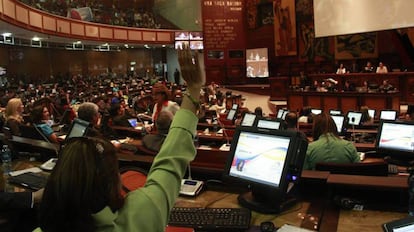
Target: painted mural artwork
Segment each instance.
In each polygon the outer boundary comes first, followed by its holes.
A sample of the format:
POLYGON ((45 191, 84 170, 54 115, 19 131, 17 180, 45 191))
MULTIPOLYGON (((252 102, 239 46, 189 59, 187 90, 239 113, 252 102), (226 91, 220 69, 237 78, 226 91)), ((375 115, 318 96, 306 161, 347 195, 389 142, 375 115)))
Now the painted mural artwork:
POLYGON ((376 31, 371 33, 365 33, 348 35, 336 36, 335 41, 336 48, 335 55, 336 59, 345 59, 366 58, 370 58, 377 57, 378 52, 377 51, 377 35, 376 31))
POLYGON ((297 21, 301 23, 298 26, 298 35, 300 38, 298 42, 299 50, 299 59, 306 61, 311 61, 332 60, 334 57, 333 39, 325 37, 326 38, 315 38, 315 32, 313 22, 313 11, 308 9, 313 9, 313 0, 296 0, 296 13, 297 21))
POLYGON ((296 25, 295 4, 295 0, 275 0, 273 4, 274 25, 275 37, 275 46, 276 56, 284 56, 297 55, 297 46, 296 25))

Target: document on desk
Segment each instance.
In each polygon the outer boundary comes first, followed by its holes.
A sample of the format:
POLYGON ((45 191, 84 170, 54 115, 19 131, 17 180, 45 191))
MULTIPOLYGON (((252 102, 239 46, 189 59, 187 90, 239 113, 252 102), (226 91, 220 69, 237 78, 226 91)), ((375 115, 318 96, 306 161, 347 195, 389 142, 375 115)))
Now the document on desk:
POLYGON ((200 145, 198 148, 198 149, 203 150, 211 150, 213 149, 209 146, 204 145, 200 145))
POLYGON ((43 171, 39 168, 37 167, 33 167, 31 168, 26 169, 10 172, 10 174, 9 172, 10 176, 15 176, 30 172, 34 173, 38 173, 43 171))
POLYGON ((310 230, 306 229, 291 225, 286 224, 284 225, 277 230, 277 232, 313 232, 313 230, 310 230))

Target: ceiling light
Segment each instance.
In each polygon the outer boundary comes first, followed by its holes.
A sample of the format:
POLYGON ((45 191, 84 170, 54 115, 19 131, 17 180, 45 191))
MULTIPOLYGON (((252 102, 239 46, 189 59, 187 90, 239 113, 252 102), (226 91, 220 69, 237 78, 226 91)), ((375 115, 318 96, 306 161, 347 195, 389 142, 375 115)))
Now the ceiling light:
POLYGON ((13 33, 7 32, 6 32, 2 34, 4 37, 10 37, 12 34, 13 33))
POLYGON ((128 44, 124 44, 124 47, 127 48, 130 46, 128 44))
POLYGON ((163 48, 167 47, 165 46, 167 45, 162 45, 163 48))
POLYGON ((74 44, 82 44, 82 42, 81 41, 78 41, 74 42, 74 44))
POLYGON ((34 41, 40 41, 40 38, 36 36, 35 36, 31 39, 34 41))

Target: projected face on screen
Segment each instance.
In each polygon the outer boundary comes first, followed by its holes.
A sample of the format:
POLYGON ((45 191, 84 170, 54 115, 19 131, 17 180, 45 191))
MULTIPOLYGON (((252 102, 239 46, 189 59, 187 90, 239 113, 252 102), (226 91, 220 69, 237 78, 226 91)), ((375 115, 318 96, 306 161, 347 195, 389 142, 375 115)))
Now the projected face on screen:
POLYGON ((381 129, 379 141, 378 146, 379 148, 383 148, 402 151, 410 152, 414 152, 414 125, 409 124, 389 123, 384 122, 381 129))
POLYGON ((288 150, 290 139, 283 137, 246 132, 241 132, 237 144, 229 174, 232 176, 274 186, 279 186, 288 150))

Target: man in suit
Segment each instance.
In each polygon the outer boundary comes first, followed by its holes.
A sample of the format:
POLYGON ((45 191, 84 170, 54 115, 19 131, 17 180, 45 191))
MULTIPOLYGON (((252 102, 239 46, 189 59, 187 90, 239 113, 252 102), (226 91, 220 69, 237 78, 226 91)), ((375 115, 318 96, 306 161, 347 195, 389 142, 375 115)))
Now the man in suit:
POLYGON ((156 123, 156 125, 157 131, 153 134, 148 134, 144 136, 142 141, 144 146, 148 149, 157 152, 159 151, 169 131, 170 126, 173 118, 173 114, 169 111, 163 111, 160 112, 155 123, 156 123))

